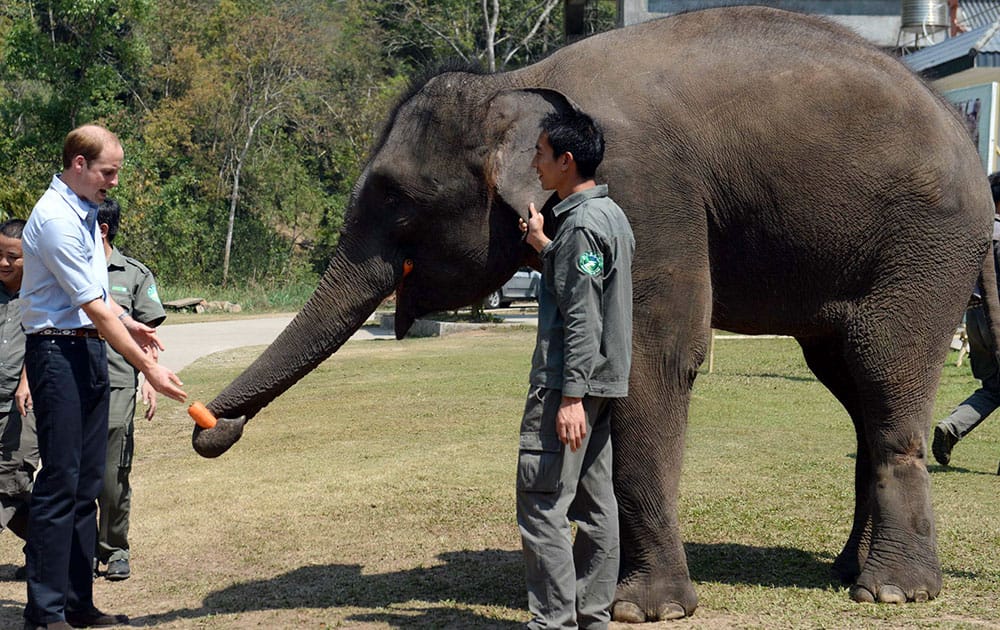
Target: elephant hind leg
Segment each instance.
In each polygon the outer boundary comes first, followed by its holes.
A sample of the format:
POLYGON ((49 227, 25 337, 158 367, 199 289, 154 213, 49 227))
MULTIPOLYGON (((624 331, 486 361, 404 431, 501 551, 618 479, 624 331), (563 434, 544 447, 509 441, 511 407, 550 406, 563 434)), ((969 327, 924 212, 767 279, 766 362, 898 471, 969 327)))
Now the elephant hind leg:
POLYGON ((866 327, 866 320, 860 319, 838 339, 800 341, 811 369, 844 405, 854 421, 858 447, 855 471, 855 513, 851 534, 833 568, 844 580, 854 582, 850 593, 856 601, 902 602, 927 600, 940 592, 941 576, 937 555, 929 477, 926 466, 926 436, 940 363, 944 359, 945 343, 921 343, 915 338, 912 345, 892 342, 905 336, 906 329, 893 330, 892 322, 881 321, 877 330, 866 327))

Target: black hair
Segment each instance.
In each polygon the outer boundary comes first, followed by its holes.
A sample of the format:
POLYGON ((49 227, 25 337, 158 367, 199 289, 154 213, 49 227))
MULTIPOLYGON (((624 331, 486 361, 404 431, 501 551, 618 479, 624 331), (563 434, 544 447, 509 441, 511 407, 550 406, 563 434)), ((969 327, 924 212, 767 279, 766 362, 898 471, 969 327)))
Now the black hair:
POLYGON ((554 112, 547 115, 542 119, 541 128, 547 134, 549 143, 553 149, 553 157, 557 158, 567 152, 571 153, 576 164, 579 175, 587 179, 593 178, 599 165, 603 159, 605 144, 602 131, 595 121, 588 115, 578 110, 554 112))
POLYGON ((22 219, 18 219, 10 219, 0 224, 0 234, 1 234, 10 238, 21 239, 23 231, 26 221, 22 219))
POLYGON ((1000 202, 1000 171, 997 171, 989 176, 989 180, 991 188, 992 196, 994 204, 1000 202))
POLYGON ((97 218, 98 225, 104 224, 108 224, 107 240, 111 244, 119 228, 120 218, 120 206, 116 200, 109 198, 100 204, 98 211, 97 218))

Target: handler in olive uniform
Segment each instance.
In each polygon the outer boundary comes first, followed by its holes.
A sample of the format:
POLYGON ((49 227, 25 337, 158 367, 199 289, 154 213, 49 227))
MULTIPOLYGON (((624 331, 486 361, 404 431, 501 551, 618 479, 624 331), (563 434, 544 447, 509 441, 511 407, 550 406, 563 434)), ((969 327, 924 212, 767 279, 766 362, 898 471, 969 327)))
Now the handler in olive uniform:
MULTIPOLYGON (((35 426, 26 379, 21 379, 25 348, 25 338, 21 325, 21 300, 19 295, 23 274, 23 254, 21 239, 25 221, 20 219, 11 219, 0 225, 0 529, 7 528, 23 540, 27 538, 28 508, 34 473, 40 464, 35 426), (15 395, 20 395, 21 399, 15 404, 15 395)), ((23 570, 19 568, 14 577, 22 577, 23 570)))
MULTIPOLYGON (((108 447, 103 486, 98 502, 99 510, 97 560, 108 566, 104 574, 108 580, 124 580, 130 577, 130 547, 128 541, 131 491, 129 479, 134 449, 134 420, 138 371, 120 354, 109 347, 108 354, 110 390, 108 447)), ((154 328, 163 322, 166 316, 158 295, 154 275, 145 265, 123 254, 112 244, 120 224, 120 206, 115 200, 108 199, 99 206, 97 218, 108 263, 109 288, 112 299, 137 321, 154 328)), ((142 394, 146 407, 145 418, 152 419, 156 410, 156 392, 143 380, 142 394)))
POLYGON ((614 399, 627 396, 631 356, 632 308, 631 264, 635 246, 634 235, 622 210, 607 195, 607 186, 594 183, 595 172, 603 157, 604 140, 594 120, 581 112, 545 116, 532 163, 544 190, 555 190, 540 215, 531 204, 528 221, 519 221, 528 243, 540 253, 543 275, 539 304, 537 341, 530 376, 530 387, 521 427, 517 482, 517 518, 522 537, 531 620, 528 628, 607 628, 617 581, 619 561, 618 511, 613 489, 610 423, 614 399), (547 220, 552 221, 551 241, 543 230, 547 220), (572 539, 570 519, 577 523, 576 539, 572 539))

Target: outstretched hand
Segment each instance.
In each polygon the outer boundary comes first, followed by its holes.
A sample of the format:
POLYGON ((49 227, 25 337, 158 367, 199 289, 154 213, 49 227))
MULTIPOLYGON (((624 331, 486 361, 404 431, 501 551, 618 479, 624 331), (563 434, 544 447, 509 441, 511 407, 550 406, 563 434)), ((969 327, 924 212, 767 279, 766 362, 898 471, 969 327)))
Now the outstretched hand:
POLYGON ((529 218, 527 222, 522 218, 519 218, 519 227, 526 236, 526 242, 539 253, 551 240, 544 234, 544 216, 538 212, 533 203, 529 203, 529 218))
POLYGON ((166 350, 162 343, 157 336, 154 328, 145 325, 131 318, 127 318, 123 323, 135 342, 146 352, 150 354, 154 359, 158 359, 159 351, 166 350))
POLYGON ((163 366, 155 363, 154 365, 144 370, 143 373, 149 385, 158 392, 170 398, 179 402, 183 402, 188 395, 179 387, 183 384, 174 372, 163 366))

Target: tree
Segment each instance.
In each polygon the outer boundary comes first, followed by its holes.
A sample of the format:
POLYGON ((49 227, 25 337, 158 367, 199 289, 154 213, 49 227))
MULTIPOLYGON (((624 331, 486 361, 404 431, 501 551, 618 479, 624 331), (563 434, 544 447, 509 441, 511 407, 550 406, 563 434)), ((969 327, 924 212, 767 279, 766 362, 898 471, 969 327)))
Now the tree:
POLYGON ((373 6, 371 10, 386 32, 386 43, 388 50, 412 60, 413 64, 419 66, 450 57, 456 57, 470 64, 478 62, 491 71, 524 65, 562 44, 561 12, 555 10, 563 0, 472 0, 391 0, 373 6))
POLYGON ((55 169, 64 136, 70 129, 85 122, 102 121, 121 135, 128 135, 130 118, 124 114, 133 106, 142 102, 140 78, 148 62, 148 52, 140 35, 149 11, 149 0, 19 0, 0 4, 0 32, 3 36, 0 69, 0 159, 9 178, 0 197, 0 211, 7 215, 24 216, 31 206, 24 207, 25 199, 35 199, 55 169))
MULTIPOLYGON (((213 230, 224 228, 212 248, 221 251, 217 265, 223 283, 229 282, 240 238, 264 239, 243 243, 249 254, 243 261, 253 263, 253 254, 272 250, 277 240, 290 239, 291 245, 305 242, 329 204, 321 165, 313 156, 327 153, 325 134, 312 132, 313 126, 323 128, 317 95, 328 91, 326 69, 333 54, 329 39, 333 16, 323 2, 267 3, 248 4, 220 1, 207 14, 195 15, 185 2, 166 0, 160 8, 162 20, 176 25, 169 37, 152 44, 164 60, 153 69, 157 92, 164 96, 146 118, 144 132, 161 176, 186 172, 199 173, 203 184, 196 197, 226 211, 221 222, 214 215, 209 223, 213 230), (289 230, 285 220, 296 226, 289 230)), ((279 269, 269 272, 278 278, 284 270, 279 269)), ((240 276, 250 271, 241 267, 240 276)))

